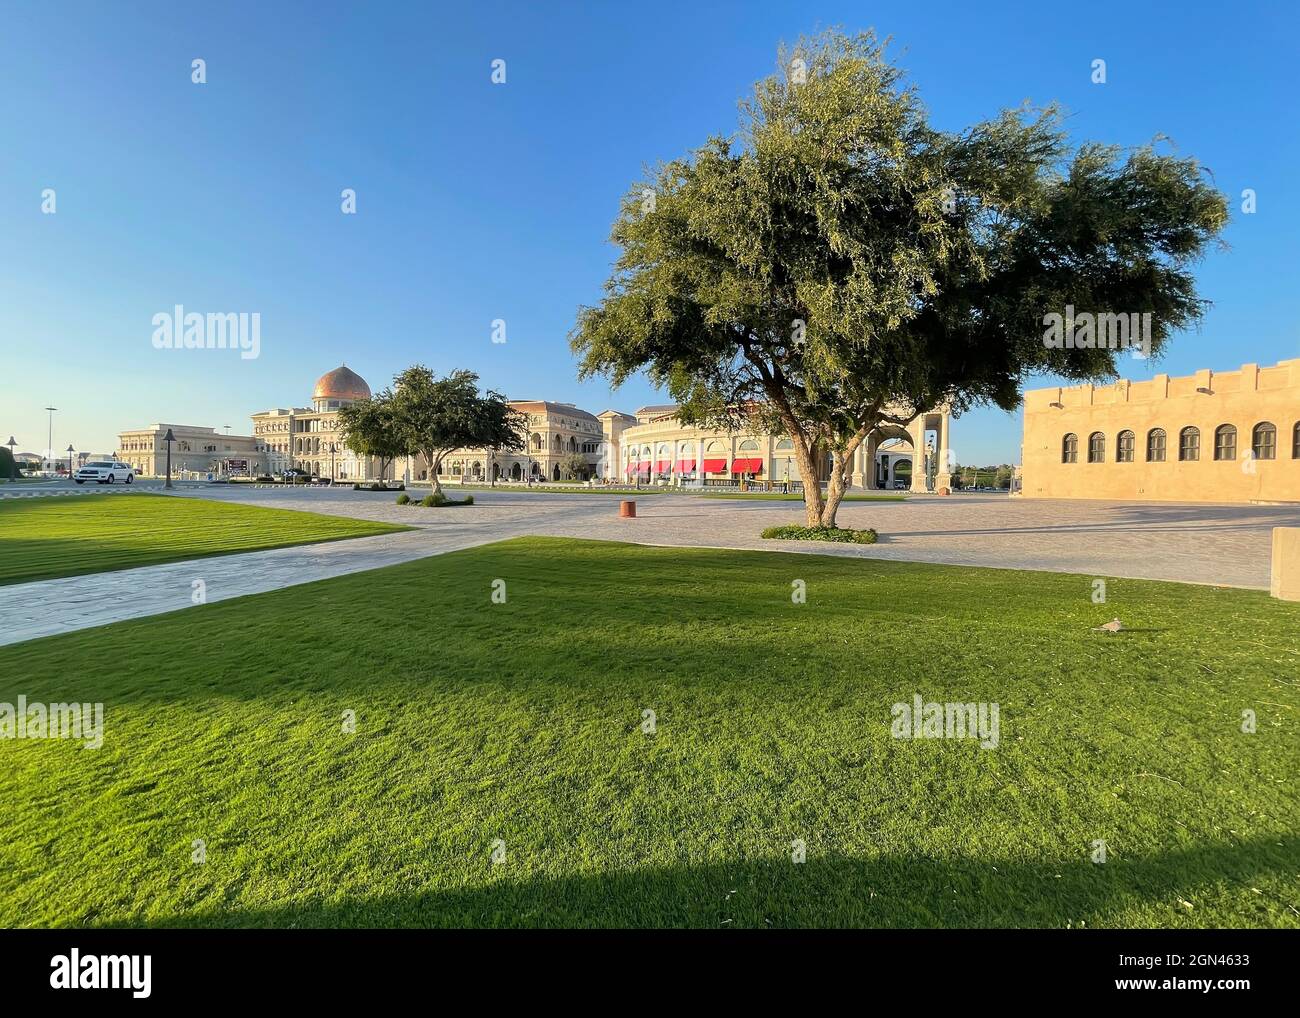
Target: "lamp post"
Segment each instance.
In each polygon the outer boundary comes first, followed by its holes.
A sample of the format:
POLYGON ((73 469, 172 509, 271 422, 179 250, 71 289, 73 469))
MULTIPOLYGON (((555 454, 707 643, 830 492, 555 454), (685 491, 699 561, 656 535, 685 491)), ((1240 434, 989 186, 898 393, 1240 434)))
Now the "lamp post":
POLYGON ((70 443, 66 451, 68 454, 68 475, 70 479, 73 473, 72 466, 72 459, 74 451, 74 446, 70 443))
POLYGON ((48 422, 47 444, 45 454, 46 463, 52 465, 52 457, 53 453, 52 444, 52 416, 53 412, 57 412, 59 408, 48 406, 44 409, 49 413, 48 422))
POLYGON ((166 443, 166 470, 165 489, 172 489, 173 487, 171 480, 171 447, 172 443, 175 439, 171 428, 168 428, 164 440, 166 443))
POLYGON ((11 460, 11 480, 16 481, 17 477, 16 469, 16 461, 13 454, 13 451, 16 446, 16 441, 12 435, 6 444, 10 448, 11 460))

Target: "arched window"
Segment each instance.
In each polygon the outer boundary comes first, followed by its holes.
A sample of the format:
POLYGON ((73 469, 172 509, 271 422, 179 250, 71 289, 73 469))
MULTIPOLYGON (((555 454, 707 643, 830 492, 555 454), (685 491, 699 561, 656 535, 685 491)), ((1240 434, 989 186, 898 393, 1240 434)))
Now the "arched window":
POLYGON ((793 442, 789 437, 778 440, 775 446, 775 451, 780 452, 793 450, 793 442))
POLYGON ((1133 462, 1135 449, 1135 434, 1130 430, 1125 430, 1120 432, 1117 437, 1116 462, 1133 462))
POLYGON ((1062 463, 1076 463, 1078 454, 1078 442, 1077 435, 1073 433, 1069 433, 1064 436, 1062 444, 1062 463))
POLYGON ((1272 460, 1276 458, 1276 427, 1270 422, 1260 422, 1254 428, 1252 434, 1252 449, 1254 457, 1261 460, 1272 460))
POLYGON ((1104 462, 1105 450, 1105 443, 1104 434, 1099 432, 1094 432, 1089 436, 1088 458, 1088 462, 1093 463, 1099 463, 1104 462))
POLYGON ((741 442, 738 448, 740 452, 757 452, 759 448, 757 442, 751 439, 748 439, 741 442))
POLYGON ((1300 459, 1300 422, 1297 422, 1293 428, 1292 459, 1300 459))
POLYGON ((1215 435, 1214 460, 1219 461, 1235 460, 1236 456, 1236 450, 1237 432, 1234 426, 1226 424, 1216 428, 1215 435))
POLYGON ((1150 430, 1147 437, 1147 462, 1164 462, 1166 458, 1166 432, 1160 428, 1150 430))
POLYGON ((706 446, 705 453, 715 453, 720 454, 725 451, 721 442, 717 440, 711 440, 706 446))
POLYGON ((1195 427, 1190 426, 1180 430, 1179 461, 1199 461, 1199 441, 1200 437, 1199 430, 1195 427))

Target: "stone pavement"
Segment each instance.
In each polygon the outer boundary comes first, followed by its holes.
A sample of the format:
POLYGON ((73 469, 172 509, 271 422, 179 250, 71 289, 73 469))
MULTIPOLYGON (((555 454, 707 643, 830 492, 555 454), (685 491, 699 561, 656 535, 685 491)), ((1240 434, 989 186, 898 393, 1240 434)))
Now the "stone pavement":
POLYGON ((1091 576, 1144 578, 1267 589, 1269 580, 1271 532, 1273 526, 1300 526, 1300 506, 1205 505, 1009 499, 1003 496, 914 497, 905 502, 846 502, 840 510, 840 525, 877 528, 882 540, 875 546, 763 541, 758 535, 765 526, 802 521, 802 504, 795 502, 720 500, 658 494, 639 499, 636 520, 617 517, 618 495, 551 494, 523 491, 475 491, 475 506, 442 510, 395 506, 393 495, 337 489, 249 489, 225 485, 175 494, 416 525, 413 532, 198 559, 185 562, 0 587, 0 642, 9 643, 189 607, 195 580, 202 580, 208 602, 319 580, 522 535, 539 535, 627 541, 653 545, 746 549, 1079 573, 1091 576))

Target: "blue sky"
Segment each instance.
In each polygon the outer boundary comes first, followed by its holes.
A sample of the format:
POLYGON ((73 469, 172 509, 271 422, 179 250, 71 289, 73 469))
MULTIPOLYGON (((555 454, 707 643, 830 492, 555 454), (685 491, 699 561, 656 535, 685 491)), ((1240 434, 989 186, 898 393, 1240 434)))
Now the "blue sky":
MULTIPOLYGON (((736 101, 775 67, 777 42, 829 25, 887 33, 941 128, 957 129, 1025 100, 1064 102, 1076 137, 1136 146, 1161 133, 1206 164, 1233 203, 1227 250, 1213 252, 1197 270, 1202 292, 1215 303, 1200 332, 1180 336, 1158 366, 1132 361, 1131 378, 1300 357, 1297 182, 1300 17, 1294 4, 979 4, 695 3, 674 4, 141 4, 5 3, 0 9, 0 370, 0 428, 26 451, 45 447, 47 403, 58 406, 53 447, 108 452, 119 430, 160 421, 249 429, 248 413, 273 406, 303 405, 317 376, 344 361, 378 388, 416 360, 441 372, 465 366, 511 397, 568 400, 595 412, 662 400, 644 380, 612 393, 602 381, 578 383, 566 339, 579 305, 597 300, 615 252, 606 240, 620 197, 648 164, 677 156, 736 125, 736 101), (195 311, 260 311, 262 355, 251 361, 223 351, 156 351, 151 317, 178 304, 195 311), (356 189, 358 214, 340 213, 342 188, 356 189), (1258 212, 1240 214, 1242 189, 1256 189, 1258 212), (1092 59, 1107 60, 1107 84, 1091 84, 1092 59), (57 214, 41 214, 42 189, 56 189, 57 214), (191 83, 192 59, 207 61, 207 84, 191 83), (492 85, 490 62, 505 59, 507 84, 492 85), (491 343, 492 320, 506 320, 507 343, 491 343)), ((962 463, 1019 460, 1020 418, 983 409, 954 423, 952 445, 962 463)))

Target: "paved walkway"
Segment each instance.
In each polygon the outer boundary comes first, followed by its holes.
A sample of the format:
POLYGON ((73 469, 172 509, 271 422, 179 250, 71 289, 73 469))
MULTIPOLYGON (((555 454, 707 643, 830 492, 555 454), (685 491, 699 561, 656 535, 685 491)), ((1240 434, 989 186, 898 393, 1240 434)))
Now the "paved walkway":
POLYGON ((1268 587, 1272 526, 1300 526, 1300 506, 1149 504, 1011 499, 1001 496, 918 497, 905 502, 844 503, 838 521, 845 526, 877 528, 882 542, 872 546, 763 541, 758 535, 765 526, 803 520, 800 502, 734 501, 662 495, 640 498, 636 520, 617 517, 618 496, 544 494, 514 491, 476 491, 473 507, 439 510, 395 506, 393 495, 324 489, 274 490, 219 486, 174 497, 200 497, 418 525, 413 532, 191 560, 187 562, 0 587, 0 641, 8 643, 191 607, 195 580, 202 580, 207 602, 304 583, 528 534, 628 541, 654 545, 748 549, 1079 573, 1091 576, 1143 578, 1258 588, 1268 587))

